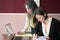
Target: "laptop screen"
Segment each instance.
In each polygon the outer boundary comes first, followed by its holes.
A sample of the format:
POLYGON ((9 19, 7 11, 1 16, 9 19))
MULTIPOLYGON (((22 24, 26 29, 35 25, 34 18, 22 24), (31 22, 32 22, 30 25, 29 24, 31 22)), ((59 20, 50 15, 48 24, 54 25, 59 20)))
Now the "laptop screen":
POLYGON ((10 23, 9 23, 5 25, 5 29, 6 29, 8 35, 13 34, 13 32, 12 27, 10 23))

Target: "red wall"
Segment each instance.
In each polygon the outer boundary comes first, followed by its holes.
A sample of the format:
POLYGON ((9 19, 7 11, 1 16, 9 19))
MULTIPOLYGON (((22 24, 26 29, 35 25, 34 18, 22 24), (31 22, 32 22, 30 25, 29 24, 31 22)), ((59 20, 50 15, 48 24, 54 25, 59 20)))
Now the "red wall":
POLYGON ((40 4, 42 8, 44 8, 47 12, 52 13, 60 13, 60 0, 40 0, 41 4, 40 4))
POLYGON ((24 4, 26 0, 0 0, 0 14, 1 12, 4 13, 12 13, 10 12, 15 13, 18 12, 16 13, 21 13, 25 12, 25 9, 24 4))
MULTIPOLYGON (((0 0, 0 13, 22 13, 26 12, 25 10, 24 3, 27 1, 25 0, 0 0)), ((40 6, 45 9, 48 13, 60 13, 60 0, 40 0, 40 6)))

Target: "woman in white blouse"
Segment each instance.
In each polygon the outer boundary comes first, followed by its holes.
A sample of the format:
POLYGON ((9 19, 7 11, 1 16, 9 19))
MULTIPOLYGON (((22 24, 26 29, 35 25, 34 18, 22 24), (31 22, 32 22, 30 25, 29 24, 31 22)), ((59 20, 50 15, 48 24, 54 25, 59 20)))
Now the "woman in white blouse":
MULTIPOLYGON (((43 37, 47 40, 60 40, 60 21, 59 21, 56 19, 48 16, 46 12, 44 11, 46 10, 42 10, 44 9, 37 7, 39 8, 36 8, 34 12, 34 16, 38 21, 35 27, 35 32, 33 34, 33 38, 37 38, 38 36, 43 37)), ((35 19, 34 18, 34 20, 35 20, 35 19)))

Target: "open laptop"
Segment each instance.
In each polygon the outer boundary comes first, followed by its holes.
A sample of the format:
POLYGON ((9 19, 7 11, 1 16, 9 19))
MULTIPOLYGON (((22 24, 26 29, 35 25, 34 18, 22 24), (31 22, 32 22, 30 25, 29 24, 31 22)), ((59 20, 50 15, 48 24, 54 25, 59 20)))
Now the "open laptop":
POLYGON ((13 34, 13 32, 12 28, 11 23, 7 23, 6 25, 5 23, 5 28, 8 35, 13 34))
MULTIPOLYGON (((13 32, 12 28, 11 23, 7 23, 6 25, 5 23, 5 28, 8 36, 9 34, 9 36, 14 33, 13 32)), ((18 40, 20 38, 18 37, 12 36, 11 35, 10 40, 18 40)))

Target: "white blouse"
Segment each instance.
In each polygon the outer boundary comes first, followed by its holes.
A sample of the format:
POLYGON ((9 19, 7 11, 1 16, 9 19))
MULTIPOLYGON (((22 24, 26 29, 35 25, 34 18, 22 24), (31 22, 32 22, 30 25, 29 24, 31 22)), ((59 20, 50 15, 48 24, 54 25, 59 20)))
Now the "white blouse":
POLYGON ((52 19, 53 18, 49 18, 48 21, 48 23, 46 27, 46 32, 45 29, 43 21, 42 23, 42 29, 44 36, 48 37, 49 35, 50 27, 52 19))

